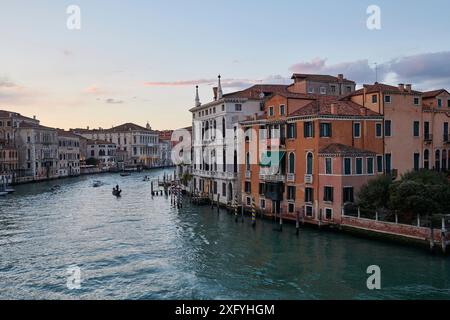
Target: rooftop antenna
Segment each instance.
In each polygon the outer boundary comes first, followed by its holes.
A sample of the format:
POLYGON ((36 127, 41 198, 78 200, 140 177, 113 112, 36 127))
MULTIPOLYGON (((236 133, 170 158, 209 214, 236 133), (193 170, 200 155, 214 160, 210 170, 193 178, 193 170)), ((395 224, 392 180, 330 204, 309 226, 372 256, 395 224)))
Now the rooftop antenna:
POLYGON ((376 81, 374 82, 378 83, 378 63, 376 62, 374 63, 375 67, 375 75, 376 79, 375 79, 376 81))

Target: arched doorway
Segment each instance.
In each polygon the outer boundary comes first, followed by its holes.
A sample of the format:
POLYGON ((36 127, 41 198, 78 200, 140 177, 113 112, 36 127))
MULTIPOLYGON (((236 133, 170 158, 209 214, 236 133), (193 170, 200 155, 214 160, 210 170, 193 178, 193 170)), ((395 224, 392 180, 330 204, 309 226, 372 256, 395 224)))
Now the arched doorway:
POLYGON ((441 167, 440 150, 438 150, 440 149, 436 150, 435 155, 435 169, 436 171, 440 171, 441 167))

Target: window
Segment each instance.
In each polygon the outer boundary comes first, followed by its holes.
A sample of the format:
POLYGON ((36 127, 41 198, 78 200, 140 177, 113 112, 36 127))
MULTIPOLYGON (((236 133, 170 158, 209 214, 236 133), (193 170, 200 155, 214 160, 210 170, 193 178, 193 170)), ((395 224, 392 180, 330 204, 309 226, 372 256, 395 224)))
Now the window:
POLYGON ((332 220, 333 216, 333 209, 329 208, 325 208, 325 219, 328 220, 332 220))
POLYGON ((225 197, 226 197, 226 183, 222 183, 222 196, 225 197))
POLYGON ((424 168, 428 170, 429 168, 429 150, 425 150, 424 153, 424 168))
POLYGON ((385 154, 385 165, 386 173, 389 174, 391 173, 392 167, 392 158, 391 154, 385 154))
POLYGON ((306 174, 310 175, 313 174, 313 155, 310 151, 307 155, 306 172, 306 174))
POLYGON ((245 192, 247 193, 251 193, 251 182, 246 181, 245 184, 245 192))
POLYGON ((331 123, 320 123, 320 137, 331 137, 332 135, 332 127, 331 123))
POLYGON ((214 180, 213 187, 213 193, 216 194, 217 194, 218 188, 217 182, 215 181, 214 180))
POLYGON ((377 156, 377 172, 379 173, 383 173, 383 156, 377 156))
POLYGON ((349 158, 344 158, 344 175, 350 175, 352 174, 351 165, 351 160, 353 159, 349 158))
POLYGON ((314 94, 314 89, 315 88, 311 87, 308 89, 308 93, 312 94, 313 92, 314 94))
POLYGON ((389 95, 385 95, 385 101, 384 99, 385 103, 391 103, 391 96, 389 95))
POLYGON ((415 171, 419 171, 420 167, 420 154, 418 153, 414 153, 414 169, 415 171))
POLYGON ((247 152, 246 157, 246 170, 249 171, 250 171, 251 168, 250 163, 250 154, 251 153, 247 152))
POLYGON ((294 186, 288 186, 287 189, 287 200, 295 200, 296 196, 296 187, 294 186))
POLYGON ((295 209, 295 204, 293 203, 289 203, 288 206, 288 212, 290 213, 294 213, 295 209))
POLYGON ((266 204, 265 199, 261 199, 260 201, 260 205, 261 209, 265 209, 266 208, 266 204))
POLYGON ((285 115, 285 105, 280 105, 279 109, 280 107, 280 114, 281 116, 285 115))
POLYGON ((225 111, 225 105, 222 105, 221 107, 222 111, 225 111))
POLYGON ((288 165, 289 174, 295 174, 295 155, 294 153, 290 153, 289 156, 289 167, 288 165))
POLYGON ((361 136, 361 123, 357 123, 359 122, 353 124, 353 134, 354 138, 360 138, 361 136))
POLYGON ((242 111, 242 104, 235 104, 235 111, 242 111))
POLYGON ((437 104, 439 108, 442 107, 442 99, 438 98, 440 99, 437 99, 437 104))
POLYGON ((353 187, 344 187, 343 190, 343 202, 346 203, 353 203, 354 201, 354 191, 353 187))
POLYGON ((325 174, 330 175, 333 173, 332 170, 332 158, 325 158, 325 174))
POLYGON ((330 186, 325 186, 324 189, 324 198, 323 200, 327 202, 333 202, 334 192, 334 188, 330 186))
POLYGON ((415 137, 419 137, 420 133, 420 122, 418 121, 414 121, 413 126, 413 136, 415 137))
POLYGON ((269 107, 269 116, 274 116, 274 107, 270 106, 272 107, 269 107))
POLYGON ((414 101, 413 101, 415 106, 418 106, 420 103, 420 98, 418 97, 414 97, 414 101))
POLYGON ((296 123, 291 123, 287 125, 287 138, 290 139, 295 139, 297 136, 296 127, 296 123))
POLYGON ((326 88, 325 87, 321 87, 320 89, 320 93, 323 95, 327 94, 326 93, 326 88))
POLYGON ((443 132, 444 138, 443 136, 444 142, 449 142, 449 126, 448 122, 444 122, 443 127, 443 132))
POLYGON ((246 201, 247 206, 251 206, 251 199, 252 198, 248 197, 247 196, 246 201))
POLYGON ((264 183, 259 183, 259 195, 264 195, 265 193, 266 187, 264 183))
POLYGON ((305 212, 307 217, 313 217, 313 207, 311 206, 305 206, 305 212))
POLYGON ((331 91, 332 93, 336 93, 336 86, 334 85, 331 86, 331 91))
POLYGON ((391 120, 385 120, 385 135, 386 137, 390 137, 392 132, 391 131, 391 124, 392 124, 391 120))
POLYGON ((377 103, 377 95, 372 95, 372 103, 375 103, 373 104, 377 103))
POLYGON ((376 127, 375 129, 376 133, 376 137, 379 138, 383 137, 382 136, 382 124, 380 123, 376 123, 376 127))
POLYGON ((363 159, 361 158, 356 158, 356 167, 355 165, 356 169, 356 174, 358 175, 362 175, 363 173, 363 159))
POLYGON ((367 174, 369 175, 373 175, 374 173, 374 158, 367 158, 367 174))
POLYGON ((305 203, 313 203, 314 199, 313 193, 313 189, 311 188, 305 188, 305 203))
POLYGON ((448 99, 447 102, 447 107, 450 108, 450 99, 448 99))
POLYGON ((315 136, 314 135, 314 127, 313 122, 304 122, 304 137, 306 138, 315 136))

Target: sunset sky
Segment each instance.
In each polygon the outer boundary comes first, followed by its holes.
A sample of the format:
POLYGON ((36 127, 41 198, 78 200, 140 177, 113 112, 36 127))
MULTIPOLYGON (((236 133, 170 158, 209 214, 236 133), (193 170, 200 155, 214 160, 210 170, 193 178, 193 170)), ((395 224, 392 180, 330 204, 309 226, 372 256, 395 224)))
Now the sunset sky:
POLYGON ((446 87, 450 89, 450 2, 445 0, 428 2, 394 1, 270 1, 252 0, 202 1, 82 0, 78 1, 44 0, 0 0, 0 109, 19 112, 28 116, 36 115, 44 125, 63 128, 86 127, 109 127, 126 122, 134 122, 143 126, 148 120, 154 129, 173 129, 190 125, 191 116, 188 110, 194 103, 195 85, 199 83, 201 102, 209 102, 212 97, 212 86, 220 72, 223 78, 225 92, 237 90, 255 83, 289 83, 292 72, 337 74, 342 73, 361 84, 375 81, 374 62, 379 64, 379 80, 394 84, 401 82, 410 83, 418 90, 446 87), (381 8, 382 29, 373 31, 366 29, 367 7, 374 4, 381 8), (81 7, 81 30, 68 30, 66 8, 73 4, 81 7))

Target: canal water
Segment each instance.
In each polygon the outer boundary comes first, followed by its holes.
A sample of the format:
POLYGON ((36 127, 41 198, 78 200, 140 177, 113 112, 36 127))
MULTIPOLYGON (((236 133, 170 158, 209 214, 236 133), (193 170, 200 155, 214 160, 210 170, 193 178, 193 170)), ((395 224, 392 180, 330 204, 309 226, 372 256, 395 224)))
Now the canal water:
POLYGON ((181 210, 172 207, 170 201, 162 197, 150 198, 150 183, 143 180, 144 175, 162 176, 163 171, 132 174, 129 178, 115 174, 71 179, 30 185, 18 186, 16 193, 0 199, 0 299, 420 299, 437 298, 450 299, 450 258, 432 255, 423 250, 358 238, 345 234, 302 228, 300 235, 296 237, 294 226, 286 225, 282 233, 274 231, 274 225, 267 221, 259 221, 254 231, 249 219, 238 223, 225 211, 218 212, 208 207, 195 207, 186 200, 181 210), (370 264, 381 267, 381 290, 371 291, 367 289, 367 268, 370 264), (67 288, 68 269, 77 266, 81 272, 81 287, 76 291, 67 288), (112 196, 112 189, 117 183, 123 190, 123 196, 119 200, 112 196), (101 180, 106 184, 99 188, 92 188, 93 180, 101 180), (62 187, 54 192, 49 189, 58 183, 62 187))

